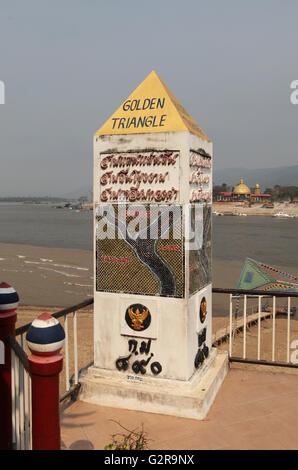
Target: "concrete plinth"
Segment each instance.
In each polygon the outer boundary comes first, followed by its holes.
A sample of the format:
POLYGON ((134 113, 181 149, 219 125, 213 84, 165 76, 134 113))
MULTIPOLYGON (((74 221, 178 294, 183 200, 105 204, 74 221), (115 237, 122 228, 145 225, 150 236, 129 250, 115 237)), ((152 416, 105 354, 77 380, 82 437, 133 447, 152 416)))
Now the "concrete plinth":
POLYGON ((79 400, 110 407, 114 407, 195 419, 201 420, 205 418, 228 371, 228 353, 212 349, 209 356, 200 369, 196 371, 189 381, 171 380, 146 376, 139 376, 115 372, 94 367, 89 368, 86 373, 79 379, 82 385, 79 400))

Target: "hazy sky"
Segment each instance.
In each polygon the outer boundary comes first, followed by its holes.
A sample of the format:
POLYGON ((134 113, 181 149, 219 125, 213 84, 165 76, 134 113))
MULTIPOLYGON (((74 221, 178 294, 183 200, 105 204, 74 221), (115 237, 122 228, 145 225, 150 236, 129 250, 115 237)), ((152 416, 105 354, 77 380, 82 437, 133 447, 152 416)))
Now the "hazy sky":
POLYGON ((92 135, 143 80, 154 69, 214 143, 214 168, 233 167, 263 168, 297 164, 298 146, 298 106, 290 103, 290 83, 298 78, 298 0, 150 0, 0 0, 0 78, 6 86, 6 105, 0 105, 0 195, 61 195, 92 184, 92 135))

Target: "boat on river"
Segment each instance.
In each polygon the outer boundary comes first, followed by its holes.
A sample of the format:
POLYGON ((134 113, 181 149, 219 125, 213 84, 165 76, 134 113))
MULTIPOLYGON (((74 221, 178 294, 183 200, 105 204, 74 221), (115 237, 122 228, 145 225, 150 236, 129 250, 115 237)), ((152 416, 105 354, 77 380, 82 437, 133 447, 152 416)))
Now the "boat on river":
POLYGON ((277 213, 272 216, 275 217, 291 218, 294 218, 294 215, 284 213, 280 212, 277 213))

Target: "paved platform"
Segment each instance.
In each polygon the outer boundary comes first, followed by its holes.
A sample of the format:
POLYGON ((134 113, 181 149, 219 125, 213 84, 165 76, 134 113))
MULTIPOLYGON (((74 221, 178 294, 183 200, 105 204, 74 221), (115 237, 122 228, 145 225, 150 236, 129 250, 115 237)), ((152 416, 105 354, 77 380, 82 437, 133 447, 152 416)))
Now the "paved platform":
POLYGON ((111 435, 121 431, 120 427, 113 421, 118 421, 129 430, 139 428, 142 424, 149 440, 149 449, 154 450, 245 449, 298 449, 298 376, 281 373, 235 369, 230 369, 224 382, 206 419, 202 421, 113 408, 94 405, 79 401, 69 404, 65 403, 61 409, 61 427, 62 449, 92 449, 101 450, 112 441, 111 435))

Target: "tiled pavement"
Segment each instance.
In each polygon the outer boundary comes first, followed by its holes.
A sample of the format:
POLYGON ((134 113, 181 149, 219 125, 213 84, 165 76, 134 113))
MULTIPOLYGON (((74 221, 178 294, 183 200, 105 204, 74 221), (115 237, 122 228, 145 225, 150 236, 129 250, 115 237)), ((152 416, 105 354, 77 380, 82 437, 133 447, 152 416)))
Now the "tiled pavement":
POLYGON ((153 450, 238 449, 298 449, 298 376, 285 374, 237 369, 231 369, 226 378, 206 419, 201 421, 148 413, 98 406, 78 401, 61 410, 61 429, 62 449, 102 449, 111 442, 111 435, 122 430, 114 421, 118 421, 129 430, 139 428, 143 424, 149 439, 149 448, 153 450))

